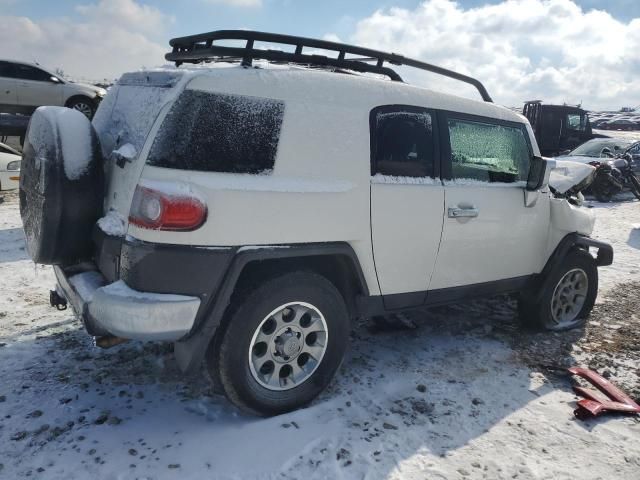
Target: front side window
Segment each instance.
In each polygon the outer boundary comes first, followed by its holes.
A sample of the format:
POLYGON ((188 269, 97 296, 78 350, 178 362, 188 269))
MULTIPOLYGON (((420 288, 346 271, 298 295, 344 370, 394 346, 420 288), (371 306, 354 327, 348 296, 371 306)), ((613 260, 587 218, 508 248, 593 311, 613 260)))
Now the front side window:
POLYGON ((465 120, 450 118, 448 124, 451 148, 452 174, 453 179, 466 179, 490 183, 510 183, 526 181, 529 173, 531 153, 522 128, 480 121, 465 120))
POLYGON ((26 65, 14 64, 16 78, 23 80, 44 81, 51 81, 52 75, 44 71, 37 68, 26 65))
POLYGON ((265 173, 274 167, 281 126, 284 114, 284 101, 255 97, 210 93, 192 90, 185 90, 171 108, 157 134, 146 162, 154 166, 187 170, 235 173, 265 173))
POLYGON ((567 114, 566 119, 567 128, 571 130, 582 131, 586 130, 587 119, 586 115, 576 114, 567 114))
POLYGON ((372 113, 371 121, 372 175, 381 175, 403 177, 434 177, 434 140, 432 115, 423 109, 413 107, 393 106, 376 108, 372 113))

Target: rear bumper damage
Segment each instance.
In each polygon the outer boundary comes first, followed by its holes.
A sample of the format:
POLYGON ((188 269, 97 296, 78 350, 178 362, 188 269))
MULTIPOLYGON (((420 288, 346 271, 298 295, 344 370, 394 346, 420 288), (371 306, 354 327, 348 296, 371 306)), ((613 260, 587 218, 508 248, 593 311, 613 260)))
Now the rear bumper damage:
POLYGON ((143 292, 129 288, 125 282, 119 281, 108 283, 104 276, 88 264, 65 269, 55 265, 54 270, 58 282, 57 293, 71 304, 75 312, 81 319, 89 334, 96 336, 111 335, 129 339, 173 341, 178 340, 190 332, 194 324, 200 305, 200 298, 192 296, 143 292))

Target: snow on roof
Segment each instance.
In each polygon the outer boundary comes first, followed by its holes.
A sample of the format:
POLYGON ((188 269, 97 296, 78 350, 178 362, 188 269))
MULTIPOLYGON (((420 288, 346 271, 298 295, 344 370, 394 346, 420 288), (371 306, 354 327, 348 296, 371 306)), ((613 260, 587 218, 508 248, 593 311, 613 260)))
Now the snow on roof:
POLYGON ((308 68, 303 66, 286 64, 277 64, 256 61, 253 68, 243 67, 236 63, 223 62, 156 69, 149 71, 181 72, 190 79, 186 88, 223 91, 229 93, 256 95, 256 83, 265 84, 265 95, 287 99, 291 98, 318 99, 322 98, 323 102, 346 102, 357 104, 359 100, 369 99, 366 103, 378 105, 393 103, 421 105, 426 107, 468 113, 522 123, 528 122, 522 115, 502 106, 480 100, 469 99, 432 90, 424 87, 396 81, 373 75, 336 73, 326 69, 308 68), (243 82, 251 83, 250 93, 243 93, 243 82), (214 87, 210 82, 211 76, 217 79, 214 87))

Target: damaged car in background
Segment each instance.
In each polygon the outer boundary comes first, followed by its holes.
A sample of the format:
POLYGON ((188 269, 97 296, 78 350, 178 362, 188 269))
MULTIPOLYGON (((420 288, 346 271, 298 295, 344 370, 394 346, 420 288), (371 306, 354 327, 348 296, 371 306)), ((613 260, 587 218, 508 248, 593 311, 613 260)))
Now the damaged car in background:
POLYGON ((594 179, 590 186, 584 189, 583 193, 594 195, 598 201, 605 202, 611 201, 616 195, 625 191, 631 191, 636 198, 640 199, 640 180, 637 175, 640 171, 640 142, 620 139, 601 138, 588 141, 566 154, 555 158, 560 161, 570 161, 578 163, 588 164, 596 168, 594 179))

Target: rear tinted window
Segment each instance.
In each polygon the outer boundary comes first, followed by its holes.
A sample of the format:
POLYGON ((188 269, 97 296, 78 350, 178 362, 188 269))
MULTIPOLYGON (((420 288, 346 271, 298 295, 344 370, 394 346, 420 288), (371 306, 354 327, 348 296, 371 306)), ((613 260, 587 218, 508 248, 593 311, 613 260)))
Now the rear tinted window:
POLYGON ((371 125, 372 145, 372 175, 378 174, 405 177, 427 177, 434 176, 434 149, 432 119, 431 114, 423 109, 416 107, 392 105, 379 107, 372 111, 371 125))
POLYGON ((190 90, 186 90, 178 98, 167 115, 153 143, 147 162, 151 165, 168 168, 191 170, 237 173, 260 173, 270 170, 274 166, 281 126, 284 113, 284 103, 280 101, 255 97, 209 93, 190 90))

